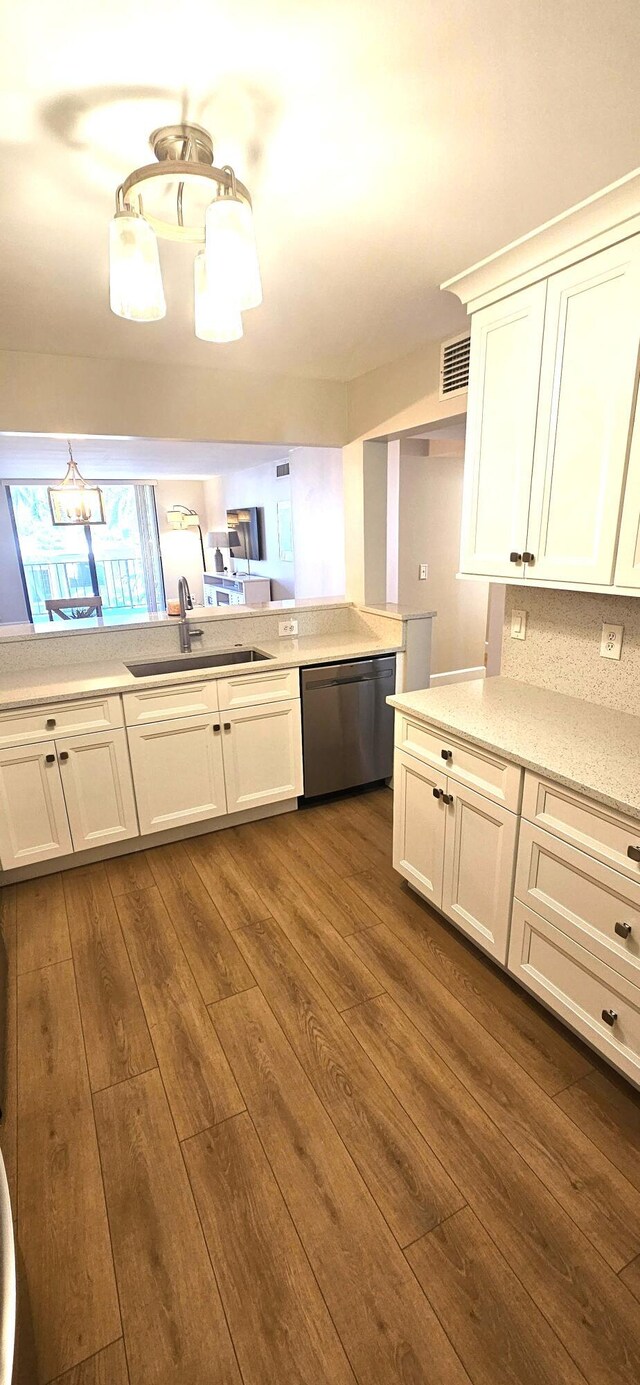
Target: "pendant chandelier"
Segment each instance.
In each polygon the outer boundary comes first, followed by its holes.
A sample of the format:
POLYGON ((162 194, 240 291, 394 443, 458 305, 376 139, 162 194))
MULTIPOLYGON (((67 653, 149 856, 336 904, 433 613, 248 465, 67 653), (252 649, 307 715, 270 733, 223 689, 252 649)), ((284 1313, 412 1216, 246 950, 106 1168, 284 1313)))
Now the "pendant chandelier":
POLYGON ((157 161, 134 170, 116 190, 116 212, 110 226, 110 307, 115 314, 132 321, 147 322, 164 318, 166 311, 157 237, 205 246, 194 257, 194 311, 196 336, 208 342, 231 342, 243 336, 242 312, 262 303, 262 288, 254 233, 251 197, 230 166, 213 167, 213 144, 209 133, 195 124, 165 126, 155 131, 149 140, 157 161))
POLYGON ((87 484, 82 477, 74 460, 70 441, 68 441, 69 463, 65 477, 59 484, 48 488, 48 493, 52 519, 52 523, 57 526, 70 525, 105 524, 102 490, 98 487, 87 484))

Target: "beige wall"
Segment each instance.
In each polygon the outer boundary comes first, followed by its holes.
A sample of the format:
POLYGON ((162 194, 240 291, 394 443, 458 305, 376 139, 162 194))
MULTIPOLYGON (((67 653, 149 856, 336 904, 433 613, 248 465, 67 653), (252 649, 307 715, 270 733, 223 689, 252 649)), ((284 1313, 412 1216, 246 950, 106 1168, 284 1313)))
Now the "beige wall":
POLYGON ((262 508, 262 516, 265 556, 263 560, 237 560, 234 565, 239 574, 246 574, 248 566, 251 575, 271 578, 271 598, 276 601, 294 597, 294 561, 282 561, 279 556, 277 505, 279 501, 288 501, 291 497, 290 476, 277 478, 275 461, 260 466, 233 472, 223 477, 225 501, 225 525, 227 509, 246 506, 262 508))
POLYGON ((166 596, 167 600, 177 598, 177 584, 179 576, 186 575, 194 602, 203 603, 203 569, 201 548, 197 529, 177 530, 171 529, 166 518, 166 512, 173 505, 178 503, 195 510, 200 517, 201 526, 206 534, 206 500, 203 482, 178 479, 157 482, 155 489, 161 552, 166 596))
POLYGON ((342 456, 340 449, 301 448, 292 451, 289 458, 290 464, 294 550, 295 592, 296 598, 343 596, 345 589, 345 543, 342 456))
POLYGON ((21 623, 29 618, 23 590, 16 548, 9 510, 6 488, 0 484, 0 623, 21 623))

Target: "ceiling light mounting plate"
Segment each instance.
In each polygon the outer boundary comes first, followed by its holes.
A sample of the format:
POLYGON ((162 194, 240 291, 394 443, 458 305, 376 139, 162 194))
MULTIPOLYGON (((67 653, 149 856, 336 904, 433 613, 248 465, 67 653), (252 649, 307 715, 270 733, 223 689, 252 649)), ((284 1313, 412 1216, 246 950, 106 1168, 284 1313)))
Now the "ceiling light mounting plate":
POLYGON ((187 159, 206 165, 213 165, 213 141, 208 131, 196 124, 183 123, 160 127, 151 134, 149 142, 157 159, 161 162, 170 159, 174 160, 187 159))

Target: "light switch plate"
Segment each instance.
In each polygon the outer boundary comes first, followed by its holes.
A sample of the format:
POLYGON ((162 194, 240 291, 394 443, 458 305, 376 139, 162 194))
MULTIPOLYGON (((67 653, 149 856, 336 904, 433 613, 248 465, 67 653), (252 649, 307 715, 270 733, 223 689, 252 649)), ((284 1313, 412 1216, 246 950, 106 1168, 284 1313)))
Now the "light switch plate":
POLYGON ((624 626, 603 623, 600 649, 600 653, 602 657, 616 660, 620 660, 623 640, 624 626))
POLYGON ((419 580, 426 580, 428 576, 428 563, 419 563, 419 580))
POLYGON ((291 619, 287 620, 279 621, 278 629, 280 637, 293 636, 297 636, 298 632, 298 621, 295 619, 291 619))
POLYGON ((512 638, 523 640, 526 638, 527 612, 523 610, 512 610, 511 617, 511 628, 510 632, 512 638))

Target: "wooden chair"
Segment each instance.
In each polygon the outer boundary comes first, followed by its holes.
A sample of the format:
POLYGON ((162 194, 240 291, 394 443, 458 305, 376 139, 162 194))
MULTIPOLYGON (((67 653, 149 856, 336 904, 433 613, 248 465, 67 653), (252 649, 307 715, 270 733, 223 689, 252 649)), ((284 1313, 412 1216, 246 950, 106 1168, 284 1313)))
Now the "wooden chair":
POLYGON ((84 619, 95 615, 98 619, 102 618, 103 598, 93 596, 89 598, 80 597, 73 598, 45 599, 45 606, 49 616, 49 620, 53 622, 54 614, 65 620, 72 619, 84 619))

